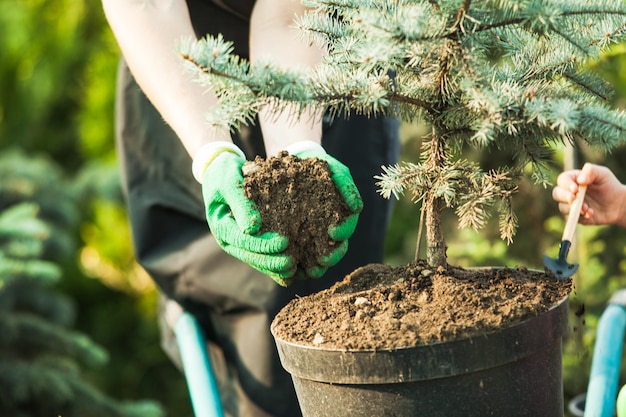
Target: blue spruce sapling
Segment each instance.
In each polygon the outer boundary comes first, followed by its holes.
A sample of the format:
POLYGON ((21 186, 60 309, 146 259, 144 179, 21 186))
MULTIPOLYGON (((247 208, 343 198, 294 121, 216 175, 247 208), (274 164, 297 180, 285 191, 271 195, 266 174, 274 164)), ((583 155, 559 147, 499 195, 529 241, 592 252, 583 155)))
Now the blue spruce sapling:
POLYGON ((626 131, 626 114, 609 106, 612 87, 585 66, 626 33, 626 7, 623 1, 545 0, 304 0, 311 11, 295 20, 302 33, 327 50, 323 63, 312 69, 283 71, 268 61, 252 65, 232 54, 232 45, 218 36, 181 44, 181 53, 199 82, 212 87, 221 99, 219 106, 210 113, 210 123, 234 129, 251 122, 261 107, 268 106, 279 112, 292 105, 302 113, 308 107, 318 108, 332 116, 342 116, 354 112, 367 115, 392 114, 407 122, 425 122, 431 129, 418 162, 385 167, 378 179, 382 196, 399 196, 408 190, 421 205, 426 228, 427 262, 432 266, 446 265, 446 244, 441 224, 444 207, 454 208, 461 227, 482 228, 493 212, 498 213, 501 238, 511 241, 518 225, 510 202, 525 169, 530 168, 534 182, 545 185, 549 182, 548 162, 555 145, 582 140, 607 152, 623 142, 626 131), (494 147, 514 150, 514 160, 494 170, 486 170, 464 157, 467 147, 483 150, 494 147))

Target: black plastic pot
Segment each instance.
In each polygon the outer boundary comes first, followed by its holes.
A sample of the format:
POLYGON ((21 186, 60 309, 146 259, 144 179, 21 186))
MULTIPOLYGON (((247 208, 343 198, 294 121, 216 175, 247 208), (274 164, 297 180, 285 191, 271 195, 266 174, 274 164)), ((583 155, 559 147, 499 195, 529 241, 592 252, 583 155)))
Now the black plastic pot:
POLYGON ((283 366, 292 376, 304 417, 404 417, 413 416, 436 417, 484 417, 488 416, 509 417, 523 416, 542 417, 555 417, 564 415, 564 403, 562 385, 562 338, 568 326, 568 297, 544 314, 500 331, 457 341, 390 350, 362 351, 330 350, 291 343, 275 338, 283 366))

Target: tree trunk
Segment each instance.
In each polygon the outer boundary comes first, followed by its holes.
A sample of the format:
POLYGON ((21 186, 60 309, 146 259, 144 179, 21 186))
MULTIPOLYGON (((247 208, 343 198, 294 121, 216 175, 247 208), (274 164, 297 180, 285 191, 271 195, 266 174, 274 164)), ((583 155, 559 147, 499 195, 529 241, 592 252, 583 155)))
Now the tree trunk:
POLYGON ((426 237, 427 241, 426 260, 430 267, 444 266, 447 264, 446 245, 443 232, 442 221, 442 215, 444 206, 444 202, 442 198, 431 198, 426 205, 426 237))
MULTIPOLYGON (((435 196, 432 189, 428 194, 427 198, 424 199, 426 220, 425 218, 427 248, 426 253, 426 259, 428 264, 432 267, 445 266, 447 263, 447 257, 446 253, 447 247, 444 236, 442 222, 442 216, 445 203, 442 197, 435 196)), ((437 130, 434 126, 432 131, 427 163, 431 168, 431 172, 438 173, 442 172, 441 168, 445 163, 445 143, 441 136, 437 134, 437 130)))

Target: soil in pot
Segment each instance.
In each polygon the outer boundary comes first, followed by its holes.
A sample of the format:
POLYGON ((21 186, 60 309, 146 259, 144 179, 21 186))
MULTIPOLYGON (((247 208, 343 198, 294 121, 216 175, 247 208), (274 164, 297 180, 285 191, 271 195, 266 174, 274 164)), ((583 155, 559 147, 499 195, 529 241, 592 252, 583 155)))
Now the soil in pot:
MULTIPOLYGON (((295 299, 278 314, 273 325, 274 335, 282 340, 319 347, 346 349, 378 349, 402 347, 449 341, 491 332, 542 314, 564 298, 571 291, 571 280, 560 280, 548 274, 523 268, 467 269, 451 266, 434 269, 420 261, 397 267, 375 264, 358 269, 327 290, 305 297, 295 299)), ((314 266, 316 258, 333 250, 336 244, 326 235, 318 232, 341 221, 349 212, 332 181, 331 174, 326 163, 315 158, 301 159, 283 152, 277 157, 265 159, 258 158, 246 168, 244 189, 248 197, 257 203, 263 219, 262 231, 273 230, 290 237, 289 251, 302 268, 314 266)))
POLYGON ((373 264, 358 269, 327 290, 305 297, 294 299, 276 317, 273 326, 274 335, 280 339, 300 344, 330 348, 357 350, 372 349, 389 349, 445 342, 492 332, 540 315, 562 300, 570 291, 572 281, 559 279, 541 272, 518 268, 501 268, 467 269, 452 267, 432 269, 421 261, 397 267, 373 264))

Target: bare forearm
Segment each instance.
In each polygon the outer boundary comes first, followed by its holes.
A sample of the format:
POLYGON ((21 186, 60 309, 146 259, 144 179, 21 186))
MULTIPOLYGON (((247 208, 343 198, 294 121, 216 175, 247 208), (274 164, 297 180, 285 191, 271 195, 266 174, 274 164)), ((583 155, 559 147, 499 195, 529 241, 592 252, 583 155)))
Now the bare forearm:
MULTIPOLYGON (((140 86, 168 124, 173 128, 192 157, 203 144, 212 141, 231 141, 227 131, 216 131, 206 124, 206 113, 217 104, 217 97, 191 80, 191 75, 185 71, 183 62, 176 50, 176 44, 182 39, 195 37, 185 0, 102 0, 107 18, 129 67, 140 86)), ((304 9, 299 0, 258 0, 252 15, 250 31, 250 51, 252 64, 265 58, 284 68, 311 68, 321 60, 322 51, 301 38, 294 26, 294 15, 303 13, 304 9)), ((321 138, 321 115, 309 113, 295 119, 292 111, 277 115, 262 111, 260 117, 267 153, 272 156, 292 143, 304 140, 319 142, 321 138)))
MULTIPOLYGON (((257 0, 251 23, 251 37, 250 44, 251 60, 253 64, 261 60, 270 60, 275 64, 285 68, 311 68, 321 61, 323 52, 319 47, 310 44, 306 39, 302 39, 294 25, 294 16, 304 14, 305 8, 299 0, 257 0)), ((321 114, 311 111, 304 114, 298 118, 294 117, 294 110, 285 112, 278 116, 263 110, 259 114, 265 140, 265 145, 268 155, 274 155, 289 144, 304 140, 314 141, 319 143, 321 139, 321 114)))
POLYGON ((217 132, 208 128, 205 115, 217 101, 215 95, 206 91, 191 81, 189 74, 185 71, 182 60, 176 50, 177 42, 184 38, 195 38, 185 0, 102 0, 106 16, 126 61, 137 82, 167 123, 172 127, 189 153, 193 157, 200 146, 209 141, 216 140, 231 140, 227 132, 217 132))

